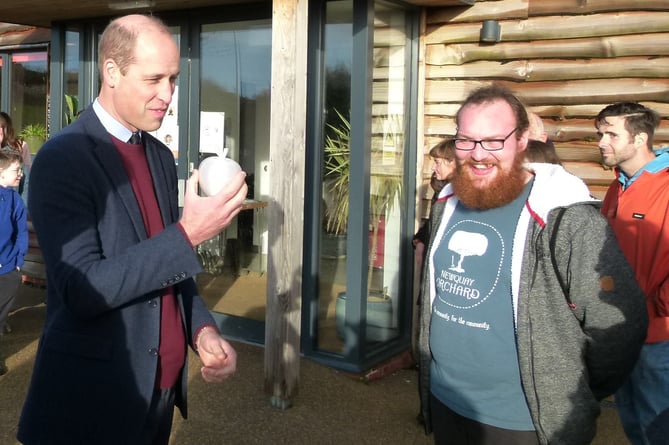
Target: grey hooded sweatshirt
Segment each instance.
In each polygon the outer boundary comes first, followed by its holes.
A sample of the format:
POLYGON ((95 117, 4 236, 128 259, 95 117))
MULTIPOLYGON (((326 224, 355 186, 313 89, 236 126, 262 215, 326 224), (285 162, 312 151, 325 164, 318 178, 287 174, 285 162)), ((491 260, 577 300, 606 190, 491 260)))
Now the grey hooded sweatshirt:
MULTIPOLYGON (((648 322, 644 296, 607 222, 600 212, 598 202, 592 198, 585 183, 559 166, 550 164, 529 164, 525 167, 535 174, 534 184, 517 224, 512 251, 512 291, 515 313, 516 342, 522 387, 540 443, 574 445, 591 443, 596 433, 596 420, 600 413, 599 401, 615 392, 632 370, 644 341, 648 322)), ((431 214, 429 243, 422 284, 423 303, 421 307, 419 342, 421 408, 428 433, 433 428, 429 409, 431 352, 429 346, 432 302, 435 297, 433 255, 436 240, 440 240, 458 201, 449 184, 440 193, 431 214)))

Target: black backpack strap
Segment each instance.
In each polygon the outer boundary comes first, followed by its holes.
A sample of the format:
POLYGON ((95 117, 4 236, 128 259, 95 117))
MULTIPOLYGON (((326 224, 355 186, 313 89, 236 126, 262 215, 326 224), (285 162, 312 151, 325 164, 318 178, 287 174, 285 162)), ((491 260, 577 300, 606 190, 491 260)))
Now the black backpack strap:
POLYGON ((552 264, 557 278, 562 289, 566 300, 570 308, 574 309, 576 307, 571 300, 570 296, 569 289, 563 277, 558 268, 557 261, 555 254, 555 248, 559 225, 567 208, 563 207, 558 210, 558 211, 549 243, 550 252, 552 264))

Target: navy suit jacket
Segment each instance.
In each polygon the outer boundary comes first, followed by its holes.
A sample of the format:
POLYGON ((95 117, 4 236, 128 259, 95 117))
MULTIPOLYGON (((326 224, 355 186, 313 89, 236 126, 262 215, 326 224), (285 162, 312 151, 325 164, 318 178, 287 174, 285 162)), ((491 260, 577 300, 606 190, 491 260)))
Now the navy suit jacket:
MULTIPOLYGON (((181 309, 186 338, 189 343, 198 327, 214 321, 199 294, 193 277, 202 270, 195 251, 175 224, 179 217, 177 176, 172 152, 155 138, 145 133, 146 153, 165 229, 154 237, 148 238, 136 198, 117 149, 91 107, 75 122, 50 139, 38 152, 31 171, 29 210, 45 260, 47 276, 47 310, 44 328, 39 344, 31 383, 20 421, 18 439, 27 444, 38 443, 135 444, 152 396, 158 360, 160 324, 160 289, 174 284, 181 309)), ((176 403, 186 417, 186 359, 176 395, 176 403)))

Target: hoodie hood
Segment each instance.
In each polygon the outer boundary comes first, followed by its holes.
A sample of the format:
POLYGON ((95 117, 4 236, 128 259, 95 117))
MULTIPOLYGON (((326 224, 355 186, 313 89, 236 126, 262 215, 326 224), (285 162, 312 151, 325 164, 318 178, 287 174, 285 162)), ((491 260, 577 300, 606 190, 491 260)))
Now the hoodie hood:
POLYGON ((535 175, 535 182, 529 197, 528 202, 532 211, 544 221, 546 221, 549 212, 553 209, 559 207, 564 207, 579 203, 592 202, 600 202, 592 196, 589 189, 582 179, 567 171, 564 167, 555 164, 539 163, 530 163, 525 166, 535 175))

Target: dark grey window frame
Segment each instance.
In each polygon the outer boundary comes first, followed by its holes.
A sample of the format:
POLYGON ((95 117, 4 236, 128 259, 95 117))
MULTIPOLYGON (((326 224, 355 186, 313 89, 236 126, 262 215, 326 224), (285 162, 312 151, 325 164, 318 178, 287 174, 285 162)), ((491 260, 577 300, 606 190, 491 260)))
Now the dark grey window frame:
POLYGON ((413 281, 413 252, 411 241, 413 234, 415 184, 416 148, 416 113, 419 10, 406 5, 408 22, 407 49, 407 99, 405 138, 405 169, 403 217, 401 260, 403 275, 401 291, 404 296, 400 305, 399 336, 386 342, 371 346, 365 342, 366 331, 365 320, 367 299, 360 296, 367 294, 367 274, 369 241, 366 230, 369 220, 370 152, 356 147, 366 147, 371 137, 371 116, 372 92, 374 0, 353 0, 353 66, 351 76, 351 163, 349 215, 348 228, 359 228, 348 231, 346 268, 347 278, 346 325, 355 327, 346 333, 344 353, 340 354, 319 348, 318 335, 320 233, 321 229, 322 157, 324 98, 323 36, 325 23, 325 1, 310 1, 309 66, 307 116, 307 156, 304 257, 301 349, 304 355, 328 366, 355 373, 362 372, 410 348, 413 281))

